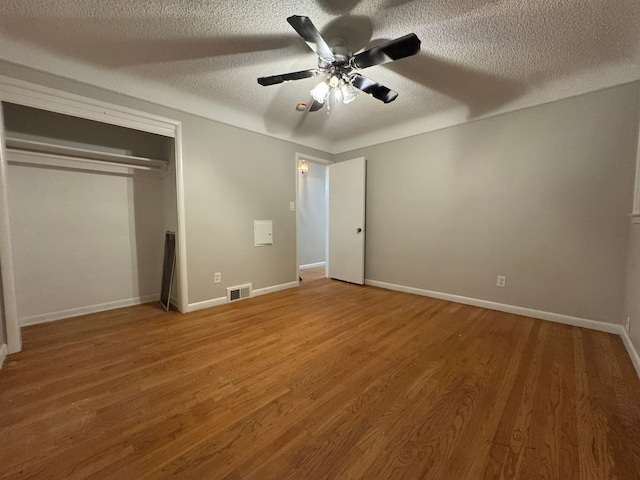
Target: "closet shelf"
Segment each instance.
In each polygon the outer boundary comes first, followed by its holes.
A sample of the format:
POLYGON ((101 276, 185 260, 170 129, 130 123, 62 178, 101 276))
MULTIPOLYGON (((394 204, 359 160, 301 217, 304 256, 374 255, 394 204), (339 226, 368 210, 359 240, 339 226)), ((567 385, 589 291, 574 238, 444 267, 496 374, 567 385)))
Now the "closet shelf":
POLYGON ((99 163, 112 164, 137 169, 141 169, 153 171, 167 171, 169 162, 160 160, 141 157, 111 153, 94 150, 72 147, 56 144, 15 138, 7 137, 6 142, 7 151, 19 153, 30 153, 41 154, 54 157, 71 159, 77 161, 86 161, 92 163, 99 163))

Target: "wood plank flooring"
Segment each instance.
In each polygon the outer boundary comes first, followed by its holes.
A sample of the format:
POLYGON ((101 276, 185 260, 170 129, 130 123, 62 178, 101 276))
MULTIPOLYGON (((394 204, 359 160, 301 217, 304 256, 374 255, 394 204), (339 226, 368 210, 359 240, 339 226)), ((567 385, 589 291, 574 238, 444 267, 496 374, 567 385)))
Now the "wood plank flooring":
POLYGON ((640 382, 618 336, 407 294, 320 279, 297 288, 190 314, 167 313, 150 304, 24 328, 24 352, 9 357, 0 373, 0 479, 121 479, 174 478, 197 479, 498 479, 640 479, 640 382))
POLYGON ((325 266, 318 266, 320 267, 315 267, 304 269, 299 270, 299 274, 302 282, 308 283, 317 280, 326 278, 325 275, 325 266))

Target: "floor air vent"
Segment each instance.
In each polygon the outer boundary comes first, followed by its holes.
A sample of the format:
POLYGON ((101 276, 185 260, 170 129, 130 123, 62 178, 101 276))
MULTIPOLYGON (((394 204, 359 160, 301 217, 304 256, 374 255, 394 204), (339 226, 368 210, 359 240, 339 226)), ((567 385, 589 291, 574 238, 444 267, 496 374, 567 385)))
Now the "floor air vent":
POLYGON ((232 302, 248 298, 251 296, 252 284, 243 285, 232 287, 227 288, 227 301, 232 302))

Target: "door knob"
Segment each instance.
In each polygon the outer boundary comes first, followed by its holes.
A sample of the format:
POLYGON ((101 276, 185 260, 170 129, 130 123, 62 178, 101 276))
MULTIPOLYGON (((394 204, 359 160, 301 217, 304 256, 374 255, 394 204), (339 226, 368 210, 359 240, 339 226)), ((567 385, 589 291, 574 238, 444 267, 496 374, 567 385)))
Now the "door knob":
POLYGON ((357 235, 358 234, 362 232, 362 228, 357 228, 356 231, 357 235))

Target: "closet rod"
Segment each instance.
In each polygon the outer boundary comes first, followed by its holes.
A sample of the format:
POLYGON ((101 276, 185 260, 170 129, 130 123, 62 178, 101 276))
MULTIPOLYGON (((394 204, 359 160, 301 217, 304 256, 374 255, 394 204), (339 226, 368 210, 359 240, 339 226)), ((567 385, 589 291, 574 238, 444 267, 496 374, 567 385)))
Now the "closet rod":
POLYGON ((87 161, 93 163, 102 163, 115 164, 123 166, 153 170, 167 170, 169 161, 166 161, 146 158, 98 151, 29 140, 6 137, 6 146, 8 151, 13 151, 17 153, 32 153, 49 156, 62 158, 66 158, 78 161, 87 161))
POLYGON ((106 172, 121 174, 131 173, 135 170, 162 175, 168 170, 136 165, 127 165, 111 162, 53 154, 13 149, 7 149, 9 164, 14 164, 18 165, 23 164, 47 167, 78 168, 82 170, 106 172), (77 167, 74 167, 67 162, 77 163, 77 167))

